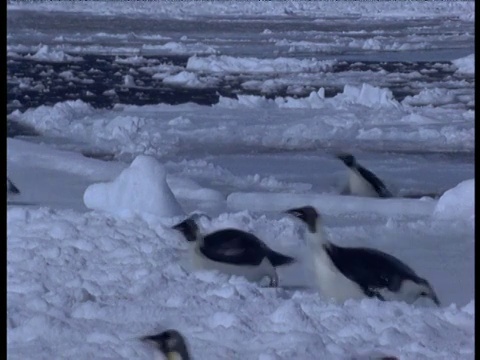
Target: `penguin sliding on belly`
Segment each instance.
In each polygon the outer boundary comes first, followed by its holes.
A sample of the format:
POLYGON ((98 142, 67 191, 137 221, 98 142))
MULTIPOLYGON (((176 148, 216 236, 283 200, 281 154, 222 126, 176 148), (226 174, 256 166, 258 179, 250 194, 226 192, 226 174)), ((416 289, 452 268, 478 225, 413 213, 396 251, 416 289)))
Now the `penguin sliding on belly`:
POLYGON ((204 269, 217 270, 225 273, 239 276, 243 276, 250 281, 258 282, 267 276, 270 280, 270 286, 275 287, 278 285, 278 277, 275 268, 278 266, 289 264, 295 261, 294 258, 281 254, 269 248, 264 242, 254 235, 247 232, 236 229, 225 229, 217 231, 207 235, 202 235, 198 226, 192 218, 189 218, 174 226, 173 229, 180 230, 190 245, 190 253, 193 264, 197 269, 204 269))
POLYGON ((427 280, 420 277, 408 266, 393 256, 375 249, 340 247, 330 242, 327 238, 322 226, 321 216, 311 205, 299 208, 288 210, 287 213, 294 216, 307 225, 307 240, 313 260, 316 279, 322 293, 327 297, 342 301, 353 298, 375 297, 383 301, 390 300, 404 301, 411 304, 421 297, 430 298, 436 305, 440 305, 437 295, 427 280))
POLYGON ((344 193, 360 196, 386 198, 392 197, 391 192, 387 189, 385 185, 377 176, 367 169, 358 164, 354 156, 350 154, 343 153, 336 156, 338 159, 342 160, 349 170, 349 175, 347 188, 344 193))
POLYGON ((174 330, 167 330, 159 334, 142 337, 141 340, 152 345, 153 345, 155 351, 154 356, 155 360, 159 359, 176 360, 190 360, 190 356, 189 351, 184 338, 178 331, 174 330))

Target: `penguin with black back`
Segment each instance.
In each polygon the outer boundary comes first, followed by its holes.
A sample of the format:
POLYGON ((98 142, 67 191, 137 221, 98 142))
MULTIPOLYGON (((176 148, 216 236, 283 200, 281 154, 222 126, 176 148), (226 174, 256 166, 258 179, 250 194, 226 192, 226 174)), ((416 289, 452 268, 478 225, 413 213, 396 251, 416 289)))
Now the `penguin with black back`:
POLYGON ((176 330, 171 329, 162 332, 158 334, 146 336, 141 338, 141 340, 152 345, 153 345, 155 351, 154 355, 154 359, 163 359, 165 356, 167 360, 191 360, 189 352, 188 347, 184 338, 181 333, 176 330))
POLYGON ((322 293, 327 297, 342 301, 349 299, 358 299, 366 297, 377 298, 384 301, 391 300, 404 301, 410 304, 423 297, 431 299, 436 305, 440 305, 437 295, 428 281, 420 277, 408 266, 394 256, 375 249, 359 247, 341 247, 330 242, 323 228, 321 216, 314 207, 309 206, 286 210, 287 213, 302 221, 307 227, 307 239, 314 266, 316 280, 322 293))
POLYGON ((386 198, 392 197, 392 193, 387 188, 383 182, 372 172, 360 165, 352 154, 345 153, 337 154, 337 158, 341 160, 349 169, 349 173, 347 189, 346 193, 359 196, 386 198))
POLYGON ((219 230, 206 235, 202 235, 198 225, 194 219, 191 217, 172 227, 174 229, 180 231, 183 235, 190 245, 190 253, 193 264, 197 269, 204 269, 217 270, 225 273, 239 276, 243 276, 250 281, 258 282, 267 276, 270 280, 270 286, 274 287, 278 286, 278 277, 275 268, 279 266, 290 264, 295 262, 295 258, 280 253, 271 249, 261 240, 256 236, 248 232, 231 228, 219 230))

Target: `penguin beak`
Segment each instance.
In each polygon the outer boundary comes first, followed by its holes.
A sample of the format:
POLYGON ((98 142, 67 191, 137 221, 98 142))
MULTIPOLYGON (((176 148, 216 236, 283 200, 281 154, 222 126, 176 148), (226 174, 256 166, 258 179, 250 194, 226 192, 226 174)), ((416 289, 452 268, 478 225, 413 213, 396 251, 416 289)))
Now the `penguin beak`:
POLYGON ((432 287, 428 285, 428 291, 424 292, 423 295, 425 297, 430 299, 438 306, 442 305, 441 304, 438 298, 438 297, 432 287))
POLYGON ((441 304, 437 296, 433 290, 432 291, 430 297, 433 302, 438 306, 442 305, 441 304))
POLYGON ((184 232, 186 228, 186 224, 185 221, 183 221, 179 223, 173 226, 172 225, 172 229, 177 230, 183 233, 184 232))
POLYGON ((293 208, 295 209, 290 209, 283 212, 290 215, 292 215, 298 218, 302 218, 303 213, 299 210, 301 209, 293 208))
POLYGON ((193 242, 197 240, 198 231, 198 227, 192 219, 188 218, 187 219, 173 226, 172 229, 176 230, 181 232, 182 234, 188 242, 193 242))
POLYGON ((152 344, 156 343, 156 340, 154 336, 143 336, 145 337, 141 337, 140 340, 146 343, 152 343, 152 344))

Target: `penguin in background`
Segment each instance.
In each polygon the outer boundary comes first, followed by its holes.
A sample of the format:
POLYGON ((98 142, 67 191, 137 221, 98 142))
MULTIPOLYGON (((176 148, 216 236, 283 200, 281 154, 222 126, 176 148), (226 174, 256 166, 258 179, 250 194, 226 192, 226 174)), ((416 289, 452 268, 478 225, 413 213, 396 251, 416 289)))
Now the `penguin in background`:
POLYGON ((141 338, 141 340, 153 346, 154 350, 154 360, 162 360, 165 358, 168 360, 191 360, 189 350, 185 340, 181 333, 176 330, 170 329, 157 334, 146 336, 141 338))
POLYGON ((258 282, 267 276, 270 280, 270 286, 274 287, 278 286, 278 277, 275 267, 289 264, 295 262, 295 258, 280 253, 271 249, 261 240, 253 234, 237 229, 222 229, 205 235, 201 233, 200 229, 193 217, 191 217, 172 227, 174 229, 180 231, 188 242, 190 255, 193 264, 196 269, 205 269, 216 270, 233 275, 242 276, 253 282, 258 282))
POLYGON ((342 302, 348 299, 377 298, 383 301, 391 300, 402 301, 413 303, 418 299, 423 297, 431 299, 436 305, 440 307, 440 302, 434 290, 427 280, 418 276, 411 268, 394 256, 375 249, 359 247, 341 247, 330 242, 323 228, 321 216, 314 207, 310 206, 291 209, 285 212, 292 215, 307 226, 307 241, 314 266, 316 281, 323 295, 342 302))
POLYGON ((393 197, 392 193, 387 188, 385 184, 372 172, 360 165, 352 154, 345 153, 341 153, 336 156, 348 167, 348 183, 346 187, 342 192, 342 194, 348 194, 367 197, 388 198, 393 197))

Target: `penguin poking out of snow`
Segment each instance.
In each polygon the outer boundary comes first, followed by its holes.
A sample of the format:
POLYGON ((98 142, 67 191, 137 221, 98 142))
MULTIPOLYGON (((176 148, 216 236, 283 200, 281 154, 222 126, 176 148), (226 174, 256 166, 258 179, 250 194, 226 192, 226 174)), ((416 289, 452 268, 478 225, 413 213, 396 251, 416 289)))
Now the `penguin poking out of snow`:
POLYGON ((168 360, 190 360, 190 357, 187 345, 182 335, 178 331, 174 330, 167 330, 163 332, 155 335, 147 336, 140 339, 153 345, 156 352, 154 359, 163 359, 164 356, 168 360), (159 352, 163 355, 159 356, 158 352, 159 352))
POLYGON ((346 153, 337 154, 337 158, 343 161, 345 165, 349 168, 349 175, 347 189, 343 192, 350 194, 359 196, 387 198, 392 197, 391 192, 387 189, 385 185, 375 174, 358 164, 354 156, 346 153))
POLYGON ((15 195, 20 194, 20 191, 8 177, 7 178, 7 194, 11 194, 15 195))
POLYGON ((351 298, 356 299, 367 297, 375 297, 383 301, 393 300, 411 303, 422 297, 429 298, 438 306, 440 305, 437 295, 427 280, 420 277, 408 266, 393 256, 377 250, 368 248, 353 248, 337 246, 329 241, 323 229, 321 217, 312 205, 299 208, 288 210, 287 213, 294 216, 307 225, 307 240, 313 260, 316 279, 321 291, 326 297, 333 298, 340 302, 351 298))
POLYGON ((254 235, 250 233, 236 229, 225 229, 217 231, 207 235, 202 235, 198 226, 192 218, 189 218, 174 226, 173 229, 179 230, 190 244, 190 254, 192 258, 193 265, 198 269, 203 269, 216 270, 233 275, 242 276, 253 282, 258 282, 267 276, 270 280, 270 286, 274 287, 278 286, 278 278, 275 267, 290 264, 296 260, 292 257, 281 254, 269 248, 264 242, 254 235))

